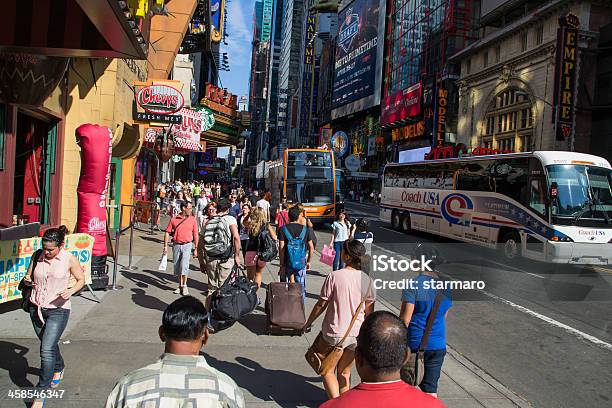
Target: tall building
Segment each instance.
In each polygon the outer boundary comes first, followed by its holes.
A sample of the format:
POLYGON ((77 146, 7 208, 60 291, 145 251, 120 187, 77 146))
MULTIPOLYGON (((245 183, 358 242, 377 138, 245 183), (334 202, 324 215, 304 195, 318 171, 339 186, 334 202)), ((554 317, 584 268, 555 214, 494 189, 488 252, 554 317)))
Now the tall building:
POLYGON ((278 128, 280 135, 280 144, 283 146, 298 146, 297 134, 296 136, 299 79, 299 74, 301 61, 302 37, 304 6, 303 0, 286 0, 284 7, 281 52, 279 62, 279 96, 282 100, 279 104, 278 117, 278 128))
POLYGON ((248 165, 252 166, 260 161, 267 145, 266 140, 267 136, 266 129, 267 89, 266 85, 268 78, 268 67, 269 41, 263 41, 262 36, 264 32, 264 1, 259 0, 255 2, 253 17, 253 35, 250 79, 249 100, 249 107, 251 115, 251 133, 249 137, 247 151, 248 159, 248 165))
MULTIPOLYGON (((320 144, 330 144, 330 133, 339 135, 332 144, 336 147, 343 145, 351 148, 342 151, 342 157, 338 156, 337 167, 344 170, 347 185, 359 191, 367 191, 371 188, 379 189, 380 178, 379 172, 384 162, 383 153, 370 148, 370 141, 380 136, 380 109, 383 78, 386 0, 354 0, 342 2, 338 12, 337 27, 338 34, 334 42, 335 48, 332 61, 333 71, 330 75, 328 61, 331 55, 325 55, 323 79, 331 77, 331 101, 328 87, 320 90, 325 93, 321 101, 331 108, 331 113, 320 113, 319 121, 320 144)), ((395 20, 388 23, 395 24, 395 20)))
MULTIPOLYGON (((279 71, 282 42, 283 14, 284 0, 273 0, 272 29, 272 34, 270 40, 268 63, 267 101, 266 114, 266 120, 268 135, 268 146, 279 146, 280 142, 277 131, 278 121, 279 93, 279 71)), ((279 157, 280 148, 271 148, 268 152, 269 159, 275 159, 279 157)))
POLYGON ((299 145, 315 146, 320 122, 318 115, 317 98, 319 84, 320 64, 325 42, 337 35, 338 19, 337 13, 310 14, 308 10, 314 1, 306 1, 304 5, 304 20, 302 34, 301 60, 299 78, 297 128, 297 141, 299 145))
POLYGON ((455 83, 459 73, 458 65, 450 58, 475 40, 480 1, 448 0, 400 0, 389 4, 385 39, 386 52, 380 123, 384 134, 392 143, 393 149, 392 160, 397 160, 400 151, 419 149, 427 150, 435 146, 455 143, 457 138, 458 104, 458 90, 455 83))
POLYGON ((458 85, 460 119, 458 125, 457 141, 469 148, 479 147, 517 151, 546 150, 564 150, 592 153, 605 157, 612 155, 612 111, 610 101, 610 44, 612 40, 612 3, 589 1, 508 1, 483 0, 480 15, 479 39, 452 58, 461 67, 458 85))

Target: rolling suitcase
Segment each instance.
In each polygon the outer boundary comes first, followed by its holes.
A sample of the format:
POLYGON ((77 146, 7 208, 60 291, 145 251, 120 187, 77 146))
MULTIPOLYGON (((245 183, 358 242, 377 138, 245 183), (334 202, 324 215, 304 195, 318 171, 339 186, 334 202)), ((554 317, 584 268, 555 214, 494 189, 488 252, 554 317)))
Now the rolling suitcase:
POLYGON ((265 308, 267 316, 267 324, 268 334, 280 334, 299 335, 306 321, 304 304, 301 293, 301 285, 298 283, 270 282, 267 288, 265 308))

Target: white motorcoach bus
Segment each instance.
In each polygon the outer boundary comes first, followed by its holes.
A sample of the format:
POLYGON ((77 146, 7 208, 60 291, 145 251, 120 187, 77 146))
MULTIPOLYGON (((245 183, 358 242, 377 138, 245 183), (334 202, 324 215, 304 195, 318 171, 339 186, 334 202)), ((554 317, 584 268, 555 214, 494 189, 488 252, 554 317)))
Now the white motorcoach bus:
POLYGON ((612 263, 612 170, 609 162, 602 158, 586 154, 558 151, 536 151, 538 152, 466 157, 386 165, 384 172, 380 217, 398 231, 418 230, 466 242, 502 249, 505 257, 511 259, 521 255, 527 258, 556 263, 589 264, 606 265, 612 263))

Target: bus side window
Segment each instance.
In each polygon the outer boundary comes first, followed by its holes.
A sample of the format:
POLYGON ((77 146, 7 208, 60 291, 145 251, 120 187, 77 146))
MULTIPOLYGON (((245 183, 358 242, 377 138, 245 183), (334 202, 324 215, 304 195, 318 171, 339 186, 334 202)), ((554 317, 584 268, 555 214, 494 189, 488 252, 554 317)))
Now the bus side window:
POLYGON ((544 216, 546 212, 545 193, 545 189, 544 180, 541 178, 537 178, 535 179, 531 179, 530 188, 529 207, 540 214, 544 216))

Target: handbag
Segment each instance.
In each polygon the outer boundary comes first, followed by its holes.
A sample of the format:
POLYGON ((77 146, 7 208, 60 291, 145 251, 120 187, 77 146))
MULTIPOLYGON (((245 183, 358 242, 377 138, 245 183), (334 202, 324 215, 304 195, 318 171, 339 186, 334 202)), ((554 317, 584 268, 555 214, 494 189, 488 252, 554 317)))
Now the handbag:
POLYGON ((315 340, 308 350, 305 355, 306 360, 318 375, 324 375, 333 371, 335 368, 343 353, 343 344, 351 330, 361 310, 362 306, 364 306, 367 295, 370 292, 372 281, 370 280, 369 286, 353 316, 349 326, 340 342, 336 345, 332 345, 326 342, 321 331, 320 331, 315 340))
POLYGON ((220 288, 212 294, 211 301, 210 324, 216 332, 230 327, 243 316, 253 311, 258 306, 257 290, 258 288, 256 283, 249 280, 244 274, 244 270, 235 265, 228 277, 220 288))
MULTIPOLYGON (((21 307, 25 312, 29 313, 30 308, 31 304, 30 298, 32 293, 32 288, 31 284, 25 281, 25 274, 24 277, 20 282, 17 289, 21 292, 22 298, 21 303, 21 307)), ((39 258, 42 253, 42 249, 39 249, 33 253, 30 263, 32 264, 32 277, 37 264, 39 258)))
POLYGON ((321 252, 321 254, 320 261, 325 264, 326 264, 332 267, 336 252, 332 247, 325 245, 324 246, 321 252))
POLYGON ((428 340, 437 312, 439 308, 443 292, 438 289, 435 299, 434 304, 428 318, 425 330, 423 336, 416 353, 410 353, 409 359, 400 371, 400 376, 403 381, 414 386, 418 386, 422 381, 425 373, 424 358, 425 347, 427 346, 428 340))

